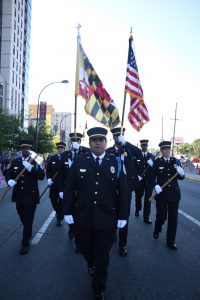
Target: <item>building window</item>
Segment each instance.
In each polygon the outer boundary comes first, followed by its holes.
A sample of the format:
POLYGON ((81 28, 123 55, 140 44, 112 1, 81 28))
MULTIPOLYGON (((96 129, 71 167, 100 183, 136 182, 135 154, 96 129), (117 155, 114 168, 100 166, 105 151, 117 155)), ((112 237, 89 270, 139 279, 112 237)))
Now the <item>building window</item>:
POLYGON ((14 84, 14 70, 12 73, 12 84, 14 84))
POLYGON ((0 109, 4 108, 3 107, 3 84, 0 84, 0 109))
POLYGON ((13 103, 14 93, 14 89, 12 87, 11 94, 11 109, 13 109, 13 103))

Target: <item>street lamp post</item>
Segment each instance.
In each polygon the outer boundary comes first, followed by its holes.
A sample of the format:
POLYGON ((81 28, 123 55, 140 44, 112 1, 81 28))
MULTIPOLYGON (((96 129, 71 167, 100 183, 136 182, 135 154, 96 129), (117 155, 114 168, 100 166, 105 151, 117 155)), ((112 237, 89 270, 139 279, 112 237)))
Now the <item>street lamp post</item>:
POLYGON ((71 112, 63 116, 60 122, 60 140, 63 141, 62 136, 62 122, 64 119, 65 118, 68 116, 71 116, 73 114, 71 112))
POLYGON ((39 116, 39 111, 40 97, 42 93, 44 90, 45 89, 49 86, 57 83, 68 83, 68 80, 61 80, 63 81, 55 82, 50 83, 43 87, 39 94, 38 98, 37 107, 36 125, 36 134, 35 149, 36 153, 38 150, 38 132, 39 134, 38 130, 39 116))

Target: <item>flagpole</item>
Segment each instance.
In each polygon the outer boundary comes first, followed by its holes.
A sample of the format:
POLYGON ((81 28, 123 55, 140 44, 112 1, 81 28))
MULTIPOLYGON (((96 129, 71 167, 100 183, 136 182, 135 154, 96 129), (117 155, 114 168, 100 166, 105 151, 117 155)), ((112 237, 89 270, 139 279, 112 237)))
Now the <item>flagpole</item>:
POLYGON ((76 138, 77 119, 77 99, 79 88, 79 46, 80 34, 80 30, 81 26, 82 25, 78 24, 77 29, 78 32, 77 37, 77 47, 76 64, 76 70, 75 87, 75 96, 74 113, 74 134, 76 138))
MULTIPOLYGON (((124 95, 124 99, 123 103, 122 116, 121 121, 122 119, 121 124, 121 136, 123 134, 123 130, 124 120, 125 111, 126 101, 126 97, 127 93, 125 90, 124 95)), ((132 42, 133 40, 132 31, 132 27, 131 27, 129 41, 131 40, 132 42)))
POLYGON ((125 90, 124 95, 123 108, 122 112, 121 125, 121 136, 123 134, 123 130, 124 120, 125 109, 126 101, 126 96, 127 92, 125 90))

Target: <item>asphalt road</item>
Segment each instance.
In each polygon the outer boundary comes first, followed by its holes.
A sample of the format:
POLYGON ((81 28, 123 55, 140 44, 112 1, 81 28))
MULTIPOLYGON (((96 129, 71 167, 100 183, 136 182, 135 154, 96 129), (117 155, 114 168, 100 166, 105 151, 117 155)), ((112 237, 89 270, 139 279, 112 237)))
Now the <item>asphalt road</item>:
MULTIPOLYGON (((180 183, 182 193, 176 243, 178 247, 178 251, 172 251, 165 246, 166 230, 166 225, 157 241, 152 238, 153 226, 143 223, 142 217, 136 218, 134 214, 134 200, 132 204, 132 212, 130 219, 128 245, 128 256, 124 258, 119 257, 117 243, 115 243, 111 251, 108 283, 105 298, 109 300, 152 300, 157 299, 162 300, 166 299, 179 300, 200 300, 200 183, 193 183, 186 180, 180 183)), ((34 242, 40 231, 38 243, 32 245, 29 253, 23 257, 19 255, 20 244, 22 233, 22 228, 15 209, 15 204, 11 203, 11 193, 0 204, 0 300, 92 300, 92 294, 89 278, 86 269, 86 264, 80 254, 76 254, 74 250, 74 242, 68 240, 67 235, 68 226, 64 223, 62 227, 56 227, 56 221, 52 214, 52 210, 47 192, 37 208, 34 222, 33 233, 34 242)), ((155 203, 152 203, 151 219, 155 221, 155 203)), ((47 183, 41 182, 41 191, 47 183)), ((1 196, 5 188, 0 190, 1 196)))

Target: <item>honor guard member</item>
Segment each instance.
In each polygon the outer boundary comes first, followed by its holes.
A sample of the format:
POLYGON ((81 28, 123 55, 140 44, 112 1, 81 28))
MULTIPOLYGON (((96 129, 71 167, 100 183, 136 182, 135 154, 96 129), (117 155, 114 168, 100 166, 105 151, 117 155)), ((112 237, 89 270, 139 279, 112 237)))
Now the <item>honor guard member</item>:
MULTIPOLYGON (((83 134, 79 133, 70 133, 69 135, 71 143, 71 149, 66 151, 61 155, 62 167, 60 182, 61 183, 60 187, 60 191, 63 192, 64 190, 65 185, 68 173, 69 168, 70 168, 72 163, 73 163, 75 157, 84 153, 88 153, 89 150, 90 149, 81 145, 81 141, 83 137, 83 134)), ((73 224, 70 224, 69 226, 68 237, 70 240, 74 238, 73 229, 73 224)), ((76 250, 77 254, 79 252, 77 247, 76 246, 76 250)))
POLYGON ((13 188, 12 201, 16 203, 16 209, 21 221, 23 228, 23 237, 21 245, 20 254, 22 255, 26 254, 29 250, 29 242, 32 236, 32 227, 36 206, 39 202, 38 180, 43 180, 45 176, 44 169, 43 171, 42 166, 38 165, 35 161, 29 163, 30 155, 29 149, 30 150, 32 146, 32 142, 27 140, 20 140, 20 149, 22 153, 22 156, 12 161, 11 165, 6 174, 6 180, 9 186, 13 188), (26 170, 16 182, 15 179, 25 167, 26 170))
POLYGON ((107 143, 106 138, 107 130, 101 127, 95 127, 88 130, 90 150, 88 154, 84 154, 76 157, 69 171, 64 194, 64 209, 65 219, 68 224, 74 224, 75 228, 75 240, 80 250, 87 262, 89 274, 92 280, 92 288, 94 292, 95 299, 104 299, 104 294, 108 273, 109 257, 109 253, 114 241, 114 237, 117 225, 120 229, 125 226, 127 221, 128 213, 127 185, 125 176, 122 168, 118 170, 118 164, 115 156, 107 154, 105 151, 107 143))
POLYGON ((155 160, 152 169, 152 183, 154 187, 156 194, 155 198, 156 202, 156 215, 155 228, 153 234, 154 238, 158 239, 164 223, 168 217, 167 231, 166 242, 168 247, 173 250, 177 249, 175 242, 176 233, 177 227, 177 223, 179 202, 181 197, 180 189, 178 183, 178 179, 183 180, 185 176, 184 171, 181 166, 177 166, 177 161, 175 157, 170 157, 171 147, 171 141, 162 141, 159 145, 162 157, 155 160), (161 186, 171 178, 176 172, 178 173, 177 177, 176 177, 162 190, 161 186))
MULTIPOLYGON (((125 128, 118 127, 116 128, 111 129, 113 136, 114 141, 114 145, 106 150, 107 153, 112 154, 119 158, 123 163, 125 168, 127 182, 128 202, 129 215, 130 215, 130 211, 132 195, 132 191, 134 191, 138 185, 139 183, 138 176, 135 164, 135 158, 141 154, 141 150, 135 146, 131 145, 130 143, 126 142, 124 137, 121 133, 121 131, 124 135, 125 128)), ((119 230, 119 255, 123 257, 127 256, 127 250, 126 248, 128 232, 128 220, 127 223, 125 227, 120 229, 119 230)))
POLYGON ((47 163, 46 174, 47 179, 50 190, 49 195, 51 202, 53 208, 56 213, 57 222, 57 226, 62 226, 63 214, 63 207, 62 202, 63 196, 63 192, 60 191, 61 161, 61 154, 64 152, 66 145, 64 142, 59 142, 57 143, 56 144, 57 150, 57 154, 51 156, 47 163))
POLYGON ((146 176, 149 170, 153 165, 154 156, 150 153, 147 151, 148 145, 149 140, 146 139, 140 140, 141 147, 142 151, 142 153, 141 157, 137 158, 136 161, 136 165, 140 181, 139 185, 135 192, 135 216, 138 217, 139 215, 139 211, 141 210, 142 206, 142 199, 144 195, 143 217, 144 222, 147 224, 152 224, 152 222, 149 217, 150 216, 151 208, 151 203, 149 200, 153 190, 152 186, 150 185, 148 176, 146 176))

